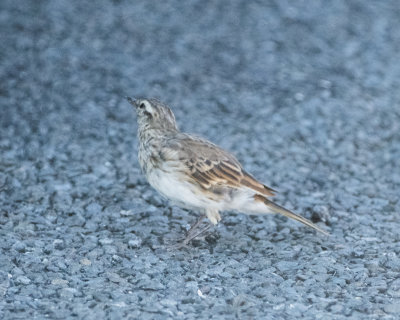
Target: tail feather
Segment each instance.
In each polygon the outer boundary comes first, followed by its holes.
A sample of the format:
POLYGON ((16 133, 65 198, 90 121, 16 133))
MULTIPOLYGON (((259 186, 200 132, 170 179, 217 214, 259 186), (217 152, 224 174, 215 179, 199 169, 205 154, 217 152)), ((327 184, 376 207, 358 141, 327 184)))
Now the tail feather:
POLYGON ((255 196, 257 200, 261 200, 261 197, 265 205, 269 207, 272 211, 280 214, 300 222, 307 226, 308 226, 328 236, 329 236, 329 233, 324 230, 320 228, 309 220, 288 210, 281 206, 280 206, 273 202, 261 196, 257 195, 258 196, 255 196))

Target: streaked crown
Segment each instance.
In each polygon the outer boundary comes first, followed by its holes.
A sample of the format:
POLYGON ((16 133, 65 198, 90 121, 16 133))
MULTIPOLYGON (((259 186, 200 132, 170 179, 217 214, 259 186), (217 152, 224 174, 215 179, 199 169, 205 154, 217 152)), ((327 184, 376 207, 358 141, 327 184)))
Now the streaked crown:
POLYGON ((137 113, 138 119, 139 128, 146 129, 176 130, 178 130, 174 115, 170 108, 158 100, 153 98, 147 99, 138 99, 134 100, 128 97, 128 101, 135 107, 137 113))

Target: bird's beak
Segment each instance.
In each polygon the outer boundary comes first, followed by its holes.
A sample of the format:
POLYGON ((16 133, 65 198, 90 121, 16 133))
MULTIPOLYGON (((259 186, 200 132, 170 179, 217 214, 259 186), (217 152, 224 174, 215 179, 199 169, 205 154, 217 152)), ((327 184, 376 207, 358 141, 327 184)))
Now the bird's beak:
POLYGON ((126 97, 127 101, 133 106, 136 108, 137 108, 137 100, 135 99, 130 98, 132 97, 126 97))

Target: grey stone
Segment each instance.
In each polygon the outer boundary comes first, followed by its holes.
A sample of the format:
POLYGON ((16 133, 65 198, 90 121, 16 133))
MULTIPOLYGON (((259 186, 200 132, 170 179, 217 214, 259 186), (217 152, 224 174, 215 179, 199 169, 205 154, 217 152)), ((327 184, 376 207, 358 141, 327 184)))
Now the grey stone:
POLYGON ((16 280, 16 281, 18 284, 27 285, 31 283, 31 281, 28 277, 21 275, 17 277, 16 280))
POLYGON ((65 242, 61 239, 57 239, 53 241, 53 247, 58 250, 63 250, 65 246, 64 243, 65 242))
POLYGON ((400 69, 398 61, 400 20, 397 1, 277 1, 271 2, 238 0, 217 2, 185 1, 158 2, 136 1, 97 1, 93 3, 55 0, 46 2, 2 0, 0 6, 1 51, 0 88, 0 318, 159 319, 233 319, 296 318, 313 319, 396 319, 399 312, 400 230, 400 172, 399 89, 400 69), (199 134, 232 151, 250 173, 278 191, 275 201, 308 218, 332 234, 327 238, 296 222, 276 215, 248 216, 231 212, 222 212, 222 221, 205 240, 198 240, 177 251, 170 245, 180 239, 199 214, 171 206, 148 185, 137 163, 137 126, 134 112, 124 96, 159 98, 172 106, 181 129, 199 134))
POLYGON ((400 312, 400 300, 399 300, 395 302, 390 304, 385 305, 384 308, 385 312, 393 314, 399 314, 400 312))
POLYGON ((142 244, 142 239, 136 236, 136 235, 132 235, 130 236, 131 238, 128 243, 129 247, 134 248, 139 248, 142 244))

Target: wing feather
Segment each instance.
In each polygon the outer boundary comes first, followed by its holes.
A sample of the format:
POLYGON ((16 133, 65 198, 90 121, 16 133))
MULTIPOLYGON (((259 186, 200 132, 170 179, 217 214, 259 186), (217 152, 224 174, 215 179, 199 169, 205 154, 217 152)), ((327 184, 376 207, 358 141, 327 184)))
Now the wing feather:
POLYGON ((244 170, 238 160, 231 154, 208 141, 203 139, 185 134, 181 134, 178 139, 173 139, 169 141, 169 146, 178 151, 179 160, 183 162, 189 175, 192 180, 203 188, 209 190, 216 187, 221 187, 225 186, 238 189, 238 188, 245 187, 252 189, 257 193, 268 197, 273 196, 276 191, 259 182, 244 170))

